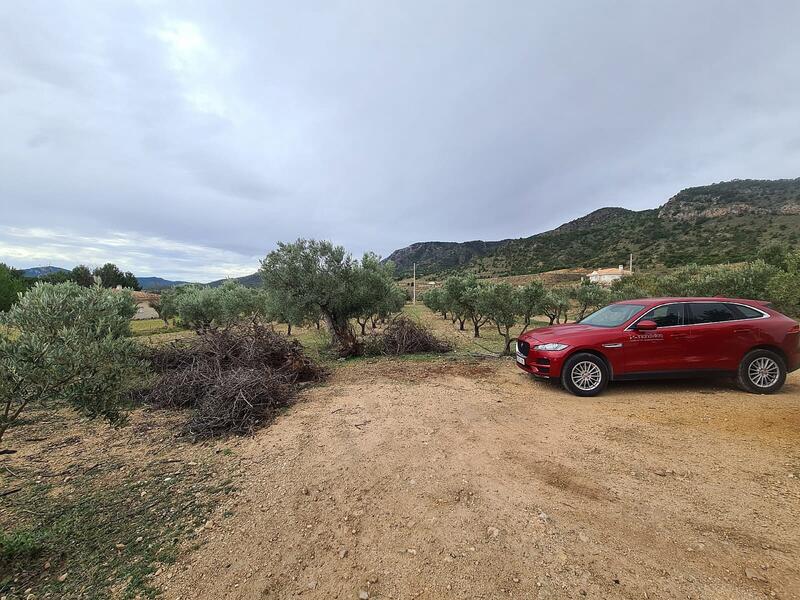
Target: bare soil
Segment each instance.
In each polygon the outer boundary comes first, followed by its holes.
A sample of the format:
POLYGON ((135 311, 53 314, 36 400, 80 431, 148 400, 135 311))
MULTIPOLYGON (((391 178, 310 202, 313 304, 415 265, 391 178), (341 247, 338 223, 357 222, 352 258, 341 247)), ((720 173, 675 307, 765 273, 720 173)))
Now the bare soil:
POLYGON ((159 576, 167 598, 447 598, 687 598, 732 599, 800 597, 800 372, 791 375, 782 394, 760 397, 737 391, 729 381, 615 384, 599 399, 579 399, 552 385, 531 380, 508 360, 462 360, 359 362, 339 368, 328 385, 306 390, 301 401, 253 438, 229 442, 239 462, 238 493, 226 500, 199 534, 203 544, 159 576))

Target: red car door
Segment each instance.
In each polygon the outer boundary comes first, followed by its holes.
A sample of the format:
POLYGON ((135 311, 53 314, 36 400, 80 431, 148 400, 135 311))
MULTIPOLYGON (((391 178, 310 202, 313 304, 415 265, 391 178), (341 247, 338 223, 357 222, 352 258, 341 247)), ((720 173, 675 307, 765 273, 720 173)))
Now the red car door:
POLYGON ((626 329, 627 340, 624 341, 625 372, 629 374, 664 373, 690 369, 686 349, 690 336, 690 329, 685 321, 684 303, 668 303, 655 307, 647 312, 626 329), (637 331, 634 324, 644 320, 656 322, 657 328, 651 331, 637 331))
POLYGON ((688 315, 690 327, 690 343, 686 345, 690 352, 689 359, 692 369, 706 370, 734 371, 747 348, 753 345, 754 329, 745 321, 737 320, 737 314, 726 303, 710 301, 707 302, 693 302, 688 305, 688 315))

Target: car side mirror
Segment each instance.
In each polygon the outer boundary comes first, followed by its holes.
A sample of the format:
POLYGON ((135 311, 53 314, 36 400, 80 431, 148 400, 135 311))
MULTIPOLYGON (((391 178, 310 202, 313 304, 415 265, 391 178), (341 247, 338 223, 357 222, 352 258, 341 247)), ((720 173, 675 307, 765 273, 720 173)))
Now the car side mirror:
POLYGON ((635 327, 636 331, 651 331, 657 329, 657 325, 654 321, 650 320, 642 320, 637 323, 635 327))

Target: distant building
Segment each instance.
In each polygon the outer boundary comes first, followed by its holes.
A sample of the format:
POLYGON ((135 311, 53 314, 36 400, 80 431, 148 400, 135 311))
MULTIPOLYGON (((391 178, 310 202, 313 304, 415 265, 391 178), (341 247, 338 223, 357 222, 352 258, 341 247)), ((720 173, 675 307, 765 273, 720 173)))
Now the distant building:
POLYGON ((631 272, 625 270, 624 265, 619 265, 619 268, 608 268, 598 269, 590 273, 588 276, 590 282, 602 284, 609 284, 613 282, 631 274, 631 272))
POLYGON ((159 300, 160 296, 157 294, 139 291, 133 291, 132 295, 137 305, 137 312, 133 319, 136 320, 141 320, 158 319, 159 317, 158 313, 150 304, 151 301, 155 302, 159 300))

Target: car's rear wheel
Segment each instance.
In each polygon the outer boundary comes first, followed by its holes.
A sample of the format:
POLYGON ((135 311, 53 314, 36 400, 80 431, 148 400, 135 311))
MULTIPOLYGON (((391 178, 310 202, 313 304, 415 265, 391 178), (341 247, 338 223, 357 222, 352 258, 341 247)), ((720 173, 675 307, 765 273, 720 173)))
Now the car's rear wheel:
POLYGON ((606 388, 609 378, 608 368, 602 359, 592 354, 586 353, 579 353, 570 357, 563 366, 561 379, 563 387, 575 395, 585 397, 595 396, 599 394, 606 388))
POLYGON ((769 350, 761 349, 750 351, 742 360, 737 371, 737 383, 744 390, 752 393, 763 394, 770 394, 778 391, 784 384, 786 377, 786 366, 781 356, 769 350))

